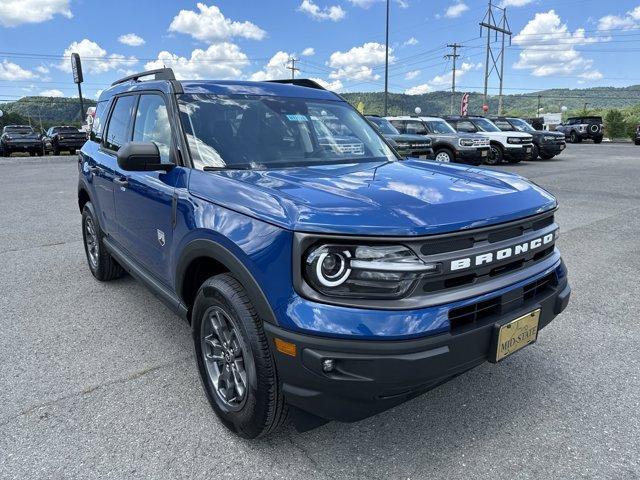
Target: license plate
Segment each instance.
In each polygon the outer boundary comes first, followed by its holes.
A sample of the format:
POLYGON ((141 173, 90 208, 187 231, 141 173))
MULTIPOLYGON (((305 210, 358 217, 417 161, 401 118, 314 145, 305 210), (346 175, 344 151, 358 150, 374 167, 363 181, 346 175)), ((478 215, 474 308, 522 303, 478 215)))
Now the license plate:
POLYGON ((488 156, 488 151, 484 150, 486 151, 482 151, 481 154, 481 156, 484 157, 488 156))
POLYGON ((497 362, 503 359, 528 345, 536 341, 538 330, 540 313, 540 309, 538 309, 500 326, 497 333, 494 361, 497 362))
POLYGON ((526 153, 531 153, 532 149, 531 147, 527 147, 526 149, 526 153))

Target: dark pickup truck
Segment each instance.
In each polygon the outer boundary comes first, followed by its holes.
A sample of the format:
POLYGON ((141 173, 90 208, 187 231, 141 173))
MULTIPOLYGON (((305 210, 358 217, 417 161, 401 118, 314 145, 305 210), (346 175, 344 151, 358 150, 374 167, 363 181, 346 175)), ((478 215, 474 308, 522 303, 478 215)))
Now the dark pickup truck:
POLYGON ((87 135, 76 127, 70 126, 53 126, 46 133, 46 137, 50 138, 51 152, 55 155, 59 155, 61 151, 68 151, 72 154, 75 154, 76 150, 80 149, 87 139, 87 135))
POLYGON ((8 125, 3 128, 0 138, 0 156, 9 156, 15 152, 26 152, 33 156, 42 154, 42 142, 39 134, 35 132, 31 126, 27 125, 8 125))

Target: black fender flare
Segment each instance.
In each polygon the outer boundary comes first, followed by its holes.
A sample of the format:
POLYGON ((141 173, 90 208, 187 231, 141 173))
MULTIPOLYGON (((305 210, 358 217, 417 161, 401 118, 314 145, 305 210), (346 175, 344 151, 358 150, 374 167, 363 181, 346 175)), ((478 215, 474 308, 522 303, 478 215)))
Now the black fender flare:
POLYGON ((230 251, 219 243, 208 239, 197 239, 188 243, 183 250, 177 264, 175 276, 175 291, 183 302, 182 294, 185 274, 188 267, 193 260, 200 257, 207 257, 220 263, 241 283, 248 295, 260 318, 274 325, 278 325, 277 319, 267 298, 260 286, 246 266, 230 251))

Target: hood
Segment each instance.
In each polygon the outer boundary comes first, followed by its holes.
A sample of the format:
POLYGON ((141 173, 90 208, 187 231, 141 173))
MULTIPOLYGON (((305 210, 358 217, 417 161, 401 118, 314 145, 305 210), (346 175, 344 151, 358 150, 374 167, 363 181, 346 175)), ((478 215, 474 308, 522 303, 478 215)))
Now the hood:
POLYGON ((370 163, 294 168, 263 171, 224 171, 214 172, 192 171, 189 184, 190 191, 195 196, 291 230, 328 233, 391 236, 410 236, 443 233, 501 223, 536 214, 554 208, 557 203, 552 195, 517 175, 463 166, 445 165, 433 162, 407 160, 384 163, 370 163))
POLYGON ((528 133, 512 131, 502 131, 498 132, 480 132, 480 134, 489 138, 498 139, 503 139, 506 141, 507 137, 524 138, 528 137, 532 138, 533 135, 528 133))

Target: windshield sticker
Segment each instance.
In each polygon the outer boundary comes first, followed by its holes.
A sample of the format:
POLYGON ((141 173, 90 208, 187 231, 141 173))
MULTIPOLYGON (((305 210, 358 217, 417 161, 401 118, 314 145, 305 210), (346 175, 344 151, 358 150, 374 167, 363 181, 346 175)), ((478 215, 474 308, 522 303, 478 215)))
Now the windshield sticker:
POLYGON ((286 117, 287 117, 289 121, 296 122, 305 122, 307 121, 307 117, 305 115, 299 114, 287 114, 286 117))

